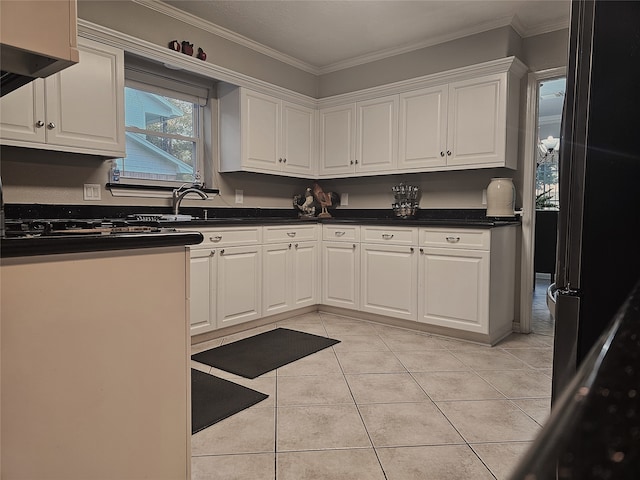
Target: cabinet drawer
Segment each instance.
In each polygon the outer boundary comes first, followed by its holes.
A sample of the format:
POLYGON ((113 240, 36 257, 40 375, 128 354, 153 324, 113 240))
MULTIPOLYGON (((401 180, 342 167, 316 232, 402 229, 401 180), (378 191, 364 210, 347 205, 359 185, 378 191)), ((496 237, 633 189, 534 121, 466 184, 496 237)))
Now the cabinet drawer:
POLYGON ((335 241, 356 242, 360 241, 360 226, 326 225, 322 225, 322 239, 325 241, 335 241))
POLYGON ((258 226, 254 227, 234 227, 210 229, 209 228, 199 229, 204 238, 203 242, 195 247, 203 247, 258 244, 262 243, 262 227, 258 226))
POLYGON ((317 224, 312 224, 310 225, 287 225, 267 226, 263 227, 263 239, 264 243, 275 243, 295 241, 300 241, 317 240, 317 224))
POLYGON ((418 238, 417 229, 413 228, 385 227, 381 226, 377 227, 362 227, 362 243, 379 243, 399 245, 416 245, 418 238))
POLYGON ((448 229, 439 228, 437 229, 420 229, 420 246, 439 247, 467 249, 489 250, 490 244, 490 230, 448 229))

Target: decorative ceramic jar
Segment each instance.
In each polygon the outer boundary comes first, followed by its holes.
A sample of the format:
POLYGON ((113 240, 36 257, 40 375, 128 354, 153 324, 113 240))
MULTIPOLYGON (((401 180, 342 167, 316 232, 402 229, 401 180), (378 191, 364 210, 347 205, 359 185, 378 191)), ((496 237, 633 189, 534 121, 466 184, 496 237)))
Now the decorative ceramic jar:
POLYGON ((515 215, 514 211, 515 197, 515 188, 511 178, 492 178, 490 183, 487 188, 487 208, 486 217, 512 217, 515 215))

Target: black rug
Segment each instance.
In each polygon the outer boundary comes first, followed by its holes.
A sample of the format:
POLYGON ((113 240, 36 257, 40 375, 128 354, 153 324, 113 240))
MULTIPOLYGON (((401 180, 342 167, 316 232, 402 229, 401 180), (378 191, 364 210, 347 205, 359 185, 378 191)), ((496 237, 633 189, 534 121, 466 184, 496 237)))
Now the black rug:
POLYGON ((192 435, 267 398, 269 396, 262 393, 215 376, 207 374, 198 370, 191 369, 192 425, 192 435))
POLYGON ((255 378, 265 373, 338 343, 338 340, 283 328, 278 328, 263 333, 193 355, 191 358, 196 361, 246 378, 255 378))

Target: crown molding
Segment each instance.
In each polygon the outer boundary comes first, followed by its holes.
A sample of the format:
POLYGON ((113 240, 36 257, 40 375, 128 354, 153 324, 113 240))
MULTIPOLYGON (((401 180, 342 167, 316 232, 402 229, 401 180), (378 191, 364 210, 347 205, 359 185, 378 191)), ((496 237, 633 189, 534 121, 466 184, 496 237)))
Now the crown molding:
POLYGON ((282 96, 283 100, 287 98, 306 106, 313 107, 318 103, 316 99, 290 90, 280 86, 272 84, 206 61, 171 50, 166 47, 157 45, 147 41, 79 18, 77 22, 79 36, 90 39, 119 48, 130 54, 163 64, 170 69, 181 70, 210 79, 213 83, 224 82, 239 86, 246 87, 262 93, 282 96))
POLYGON ((409 44, 399 47, 383 50, 370 54, 360 56, 323 67, 319 69, 321 74, 325 74, 387 58, 455 40, 460 38, 511 25, 512 16, 500 18, 487 22, 476 25, 467 29, 445 34, 422 41, 409 44))
POLYGON ((322 67, 315 66, 283 53, 222 27, 180 10, 159 0, 131 0, 136 4, 155 11, 202 30, 225 39, 306 72, 318 76, 376 61, 451 41, 468 36, 481 33, 506 26, 511 26, 522 38, 568 28, 568 22, 560 22, 531 29, 527 29, 517 16, 508 16, 475 25, 469 28, 431 38, 420 42, 410 43, 403 46, 383 50, 373 53, 359 56, 322 67))
POLYGON ((287 55, 225 28, 204 20, 178 9, 159 0, 131 0, 135 3, 205 31, 267 56, 311 74, 319 75, 319 69, 316 67, 291 56, 287 55))

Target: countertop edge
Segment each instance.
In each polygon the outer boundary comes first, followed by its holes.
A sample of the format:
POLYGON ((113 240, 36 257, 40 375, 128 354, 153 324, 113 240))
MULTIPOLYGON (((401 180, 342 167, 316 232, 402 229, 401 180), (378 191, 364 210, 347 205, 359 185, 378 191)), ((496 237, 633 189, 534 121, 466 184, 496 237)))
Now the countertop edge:
POLYGON ((4 238, 0 240, 0 257, 4 258, 62 254, 125 250, 130 249, 143 249, 161 247, 182 246, 198 244, 203 241, 202 233, 195 231, 190 232, 182 231, 167 231, 165 232, 137 233, 123 233, 108 235, 49 236, 26 238, 4 238))

